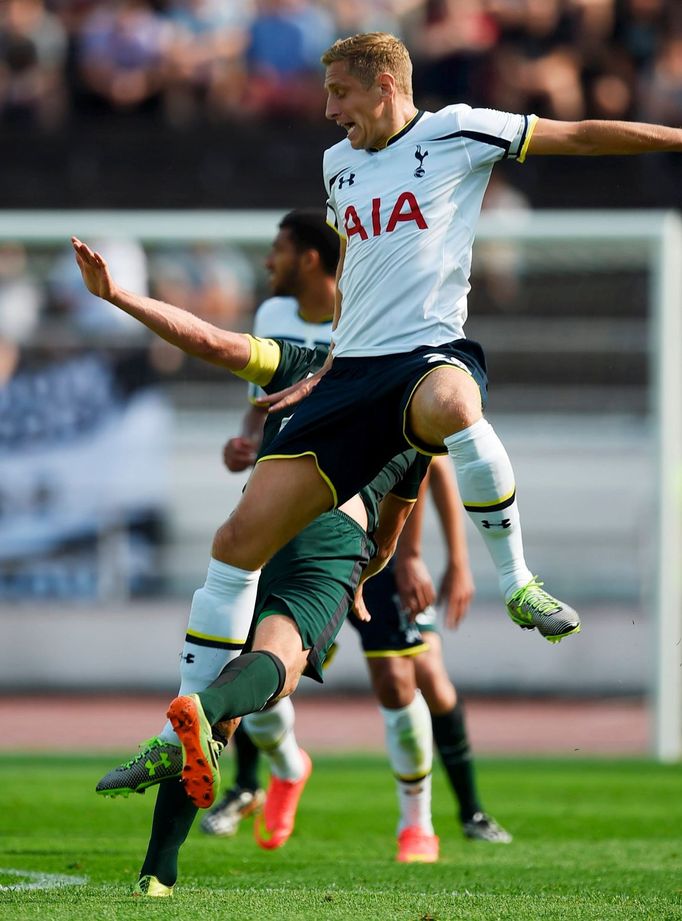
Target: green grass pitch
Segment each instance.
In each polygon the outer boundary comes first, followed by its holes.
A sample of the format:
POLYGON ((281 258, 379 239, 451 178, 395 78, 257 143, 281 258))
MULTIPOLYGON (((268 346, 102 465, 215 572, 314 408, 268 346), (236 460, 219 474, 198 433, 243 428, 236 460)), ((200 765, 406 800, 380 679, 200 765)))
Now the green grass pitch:
POLYGON ((639 761, 481 759, 477 776, 487 809, 515 834, 514 844, 505 846, 468 842, 462 838, 445 781, 439 770, 434 779, 434 819, 442 844, 441 862, 434 865, 399 865, 394 862, 396 806, 393 783, 382 757, 319 757, 302 801, 296 831, 284 850, 268 853, 257 848, 247 822, 234 839, 207 839, 195 826, 181 856, 180 877, 173 899, 141 900, 129 896, 145 849, 154 797, 153 791, 121 801, 95 797, 94 784, 116 759, 100 757, 0 755, 0 917, 4 921, 94 919, 233 919, 393 921, 531 921, 682 920, 682 769, 639 761), (51 880, 80 876, 82 885, 53 886, 51 880))

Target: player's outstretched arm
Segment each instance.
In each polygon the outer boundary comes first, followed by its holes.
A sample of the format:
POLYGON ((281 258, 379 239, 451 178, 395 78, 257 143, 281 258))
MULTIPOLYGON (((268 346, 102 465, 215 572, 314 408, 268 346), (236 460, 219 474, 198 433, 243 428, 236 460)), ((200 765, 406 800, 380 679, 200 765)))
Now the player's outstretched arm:
POLYGON ((601 120, 586 120, 575 122, 565 122, 540 118, 535 124, 527 149, 527 155, 557 155, 580 156, 629 155, 657 152, 682 152, 682 129, 659 125, 633 122, 601 120))
POLYGON ((222 330, 182 309, 166 303, 128 291, 118 286, 111 276, 105 259, 98 253, 93 251, 76 237, 72 237, 72 244, 84 283, 91 293, 104 299, 136 319, 157 335, 187 353, 235 372, 242 371, 251 359, 251 340, 245 335, 222 330))

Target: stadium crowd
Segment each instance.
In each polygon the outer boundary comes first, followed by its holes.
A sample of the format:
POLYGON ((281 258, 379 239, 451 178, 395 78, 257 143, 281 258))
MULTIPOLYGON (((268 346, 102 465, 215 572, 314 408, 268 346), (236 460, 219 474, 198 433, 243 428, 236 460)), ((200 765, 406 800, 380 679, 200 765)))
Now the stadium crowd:
POLYGON ((682 5, 676 0, 230 0, 5 0, 0 6, 0 123, 31 125, 44 130, 59 128, 70 120, 143 111, 179 128, 202 120, 299 118, 317 121, 323 104, 319 55, 336 37, 362 31, 390 30, 406 41, 415 63, 415 93, 421 105, 436 106, 455 100, 562 119, 592 117, 629 118, 673 124, 682 118, 682 5))

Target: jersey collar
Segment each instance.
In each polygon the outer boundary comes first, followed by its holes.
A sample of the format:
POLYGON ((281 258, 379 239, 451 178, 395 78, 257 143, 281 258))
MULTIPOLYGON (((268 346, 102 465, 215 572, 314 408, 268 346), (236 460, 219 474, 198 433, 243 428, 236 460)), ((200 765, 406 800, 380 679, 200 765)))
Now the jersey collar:
POLYGON ((414 116, 395 134, 389 137, 384 148, 367 148, 367 153, 376 153, 395 143, 408 133, 419 121, 424 114, 424 110, 418 110, 414 116))

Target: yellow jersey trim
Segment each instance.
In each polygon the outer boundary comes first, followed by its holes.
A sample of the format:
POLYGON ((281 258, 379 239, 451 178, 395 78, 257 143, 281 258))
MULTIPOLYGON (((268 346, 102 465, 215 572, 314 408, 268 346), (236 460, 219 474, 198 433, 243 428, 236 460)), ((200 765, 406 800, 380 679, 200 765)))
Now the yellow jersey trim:
POLYGON ((278 344, 272 339, 263 339, 246 334, 250 345, 250 357, 245 367, 241 370, 232 372, 238 377, 262 387, 270 383, 279 365, 281 357, 281 350, 278 344))
POLYGON ((524 163, 527 155, 529 144, 539 119, 538 116, 533 115, 529 117, 529 125, 526 138, 517 158, 517 162, 524 163))
POLYGON ((346 236, 341 232, 340 228, 330 221, 326 221, 327 225, 336 232, 339 237, 343 240, 346 240, 346 236))
POLYGON ((428 643, 423 643, 419 645, 401 650, 378 650, 368 651, 364 653, 365 658, 370 659, 402 657, 415 656, 427 651, 430 648, 428 643))
POLYGON ((238 645, 244 645, 246 641, 246 638, 240 639, 229 637, 211 635, 202 633, 191 629, 186 629, 186 635, 196 638, 213 642, 228 643, 238 645))
POLYGON ((506 502, 514 496, 516 489, 515 485, 510 492, 496 499, 487 501, 482 503, 471 502, 462 500, 467 509, 483 508, 487 509, 491 506, 506 502))
POLYGON ((330 490, 333 502, 333 508, 336 508, 338 503, 338 495, 335 487, 330 478, 325 474, 321 468, 316 454, 312 451, 305 451, 299 453, 288 455, 287 454, 265 455, 259 458, 255 463, 260 463, 264 461, 276 459, 293 459, 305 456, 310 456, 314 459, 318 472, 323 480, 330 490))

